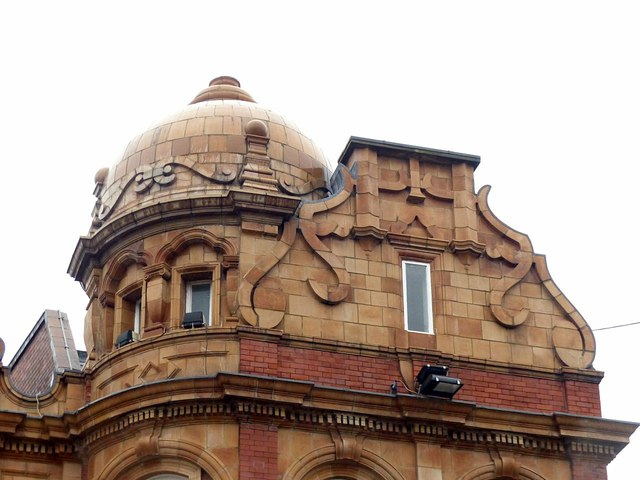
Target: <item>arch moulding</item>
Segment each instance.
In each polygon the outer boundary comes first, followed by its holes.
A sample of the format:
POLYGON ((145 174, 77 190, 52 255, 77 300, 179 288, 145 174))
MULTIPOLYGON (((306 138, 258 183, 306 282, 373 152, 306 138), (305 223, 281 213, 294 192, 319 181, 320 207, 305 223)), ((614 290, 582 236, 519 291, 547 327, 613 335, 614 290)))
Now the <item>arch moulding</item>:
POLYGON ((190 480, 200 480, 198 473, 200 469, 204 470, 215 480, 233 480, 227 469, 217 457, 204 449, 199 445, 189 442, 159 439, 157 451, 149 455, 140 455, 139 449, 131 447, 116 455, 95 478, 95 480, 138 480, 152 477, 156 474, 169 473, 186 476, 190 480))
POLYGON ((494 480, 498 479, 527 480, 546 480, 545 478, 522 466, 514 460, 507 457, 504 459, 498 460, 498 464, 489 464, 473 469, 458 479, 460 480, 494 480))
POLYGON ((127 267, 132 264, 138 264, 144 267, 150 266, 151 258, 146 252, 139 252, 127 249, 122 251, 115 256, 106 270, 102 289, 102 293, 107 293, 113 295, 117 289, 117 283, 119 282, 127 267))
POLYGON ((236 247, 229 241, 223 238, 219 238, 214 234, 204 229, 191 229, 182 233, 175 238, 167 245, 160 249, 155 258, 155 264, 169 263, 173 257, 190 244, 198 243, 202 243, 215 250, 221 250, 226 257, 234 257, 238 255, 236 247))
POLYGON ((336 453, 336 446, 332 444, 315 450, 303 456, 288 469, 283 476, 283 480, 313 480, 328 479, 337 477, 355 480, 405 480, 403 476, 390 464, 380 456, 368 450, 363 448, 357 460, 338 460, 336 453))

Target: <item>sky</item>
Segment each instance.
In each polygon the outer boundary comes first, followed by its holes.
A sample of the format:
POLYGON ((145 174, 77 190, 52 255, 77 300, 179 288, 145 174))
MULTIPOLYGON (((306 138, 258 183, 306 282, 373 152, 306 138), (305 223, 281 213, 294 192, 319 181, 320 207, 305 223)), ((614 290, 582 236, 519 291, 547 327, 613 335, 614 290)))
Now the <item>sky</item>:
MULTIPOLYGON (((77 239, 89 231, 95 171, 116 162, 130 139, 160 119, 184 107, 214 76, 231 75, 262 105, 288 116, 323 149, 328 159, 334 163, 351 135, 478 155, 483 159, 476 172, 476 189, 490 183, 489 205, 500 220, 531 237, 535 252, 545 254, 552 277, 594 330, 640 321, 638 309, 640 258, 634 246, 639 215, 640 132, 640 7, 635 1, 570 1, 272 2, 64 1, 25 1, 0 3, 0 134, 4 180, 0 189, 2 271, 0 289, 4 314, 0 321, 0 336, 7 346, 3 362, 6 366, 46 307, 67 312, 80 349, 87 296, 66 272, 77 239)), ((596 368, 606 372, 601 389, 604 417, 640 422, 640 388, 633 385, 639 358, 640 325, 595 331, 597 343, 596 368)), ((609 480, 635 479, 640 437, 637 433, 630 444, 609 466, 609 480)))

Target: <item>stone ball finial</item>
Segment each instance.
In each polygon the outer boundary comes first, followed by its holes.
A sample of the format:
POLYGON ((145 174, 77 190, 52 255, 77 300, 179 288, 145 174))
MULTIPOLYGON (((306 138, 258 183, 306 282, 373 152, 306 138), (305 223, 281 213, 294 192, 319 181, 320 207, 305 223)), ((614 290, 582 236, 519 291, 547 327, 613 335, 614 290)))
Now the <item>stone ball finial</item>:
POLYGON ((94 180, 95 184, 100 184, 104 183, 106 179, 109 172, 109 168, 107 167, 103 167, 98 170, 95 175, 94 180))
POLYGON ((252 135, 264 137, 269 137, 268 127, 264 122, 258 119, 252 119, 246 124, 245 129, 245 133, 248 135, 252 135))

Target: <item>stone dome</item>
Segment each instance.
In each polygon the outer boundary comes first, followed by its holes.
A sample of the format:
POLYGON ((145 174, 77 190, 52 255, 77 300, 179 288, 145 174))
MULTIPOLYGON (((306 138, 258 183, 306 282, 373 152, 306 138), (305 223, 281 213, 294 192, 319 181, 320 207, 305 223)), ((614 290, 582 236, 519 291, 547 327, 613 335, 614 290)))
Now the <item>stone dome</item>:
POLYGON ((256 182, 243 183, 243 163, 259 164, 253 176, 270 176, 271 189, 286 193, 290 191, 310 191, 302 186, 325 184, 330 174, 330 168, 321 150, 291 122, 281 115, 258 105, 235 78, 224 76, 212 80, 207 88, 200 92, 186 108, 166 118, 129 142, 121 159, 109 171, 96 173, 96 195, 98 199, 94 220, 95 227, 122 215, 159 202, 202 196, 223 196, 232 188, 255 188, 256 182), (247 160, 247 157, 260 158, 257 162, 247 160))

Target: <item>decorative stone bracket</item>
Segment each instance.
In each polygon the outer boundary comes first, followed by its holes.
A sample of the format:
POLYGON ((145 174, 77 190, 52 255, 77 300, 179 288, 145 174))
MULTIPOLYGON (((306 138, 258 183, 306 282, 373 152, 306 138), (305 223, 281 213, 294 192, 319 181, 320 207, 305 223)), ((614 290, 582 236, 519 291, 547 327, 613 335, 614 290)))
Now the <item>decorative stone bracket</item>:
MULTIPOLYGON (((292 246, 296 235, 296 223, 294 219, 284 223, 282 236, 268 255, 263 255, 260 259, 243 277, 238 288, 235 303, 240 316, 250 325, 268 329, 276 327, 282 320, 284 316, 284 308, 264 308, 272 306, 267 302, 262 306, 256 291, 260 282, 274 266, 280 262, 292 246)), ((279 297, 284 294, 280 292, 270 292, 279 297)), ((275 303, 282 305, 281 299, 277 298, 275 303)))
POLYGON ((507 238, 518 244, 518 250, 514 252, 503 243, 497 243, 493 245, 487 245, 486 250, 487 255, 493 259, 503 258, 508 262, 515 265, 514 269, 502 278, 492 290, 489 297, 490 308, 497 321, 505 327, 510 328, 517 327, 526 321, 530 312, 522 306, 516 314, 512 315, 503 305, 505 295, 512 287, 519 283, 530 270, 533 263, 533 248, 528 236, 512 230, 498 219, 489 208, 487 198, 491 187, 485 186, 478 192, 478 205, 480 213, 490 225, 507 238))
POLYGON ((315 214, 326 212, 337 207, 349 199, 355 185, 355 180, 347 168, 340 164, 338 173, 341 177, 340 183, 342 187, 339 191, 324 200, 304 203, 300 208, 299 215, 299 227, 307 243, 329 266, 338 279, 337 285, 330 285, 322 284, 309 278, 308 282, 314 293, 321 301, 331 304, 335 304, 344 300, 350 292, 350 277, 341 258, 335 255, 331 250, 319 237, 323 236, 334 235, 344 238, 350 234, 350 229, 344 228, 334 222, 315 222, 313 218, 315 214))

